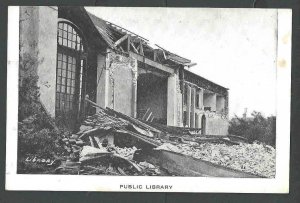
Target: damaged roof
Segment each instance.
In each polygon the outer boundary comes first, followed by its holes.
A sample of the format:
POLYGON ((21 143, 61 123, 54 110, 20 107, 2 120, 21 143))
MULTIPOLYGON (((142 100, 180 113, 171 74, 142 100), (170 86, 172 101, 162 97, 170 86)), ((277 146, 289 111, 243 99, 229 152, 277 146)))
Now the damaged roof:
POLYGON ((151 51, 158 50, 162 51, 164 56, 166 60, 169 60, 181 65, 189 65, 191 62, 191 60, 185 58, 171 52, 163 48, 156 44, 155 43, 155 47, 151 46, 149 42, 150 41, 145 38, 140 36, 122 27, 105 20, 102 19, 86 11, 92 21, 99 32, 110 48, 115 49, 116 49, 115 42, 123 36, 128 35, 132 37, 140 39, 143 43, 143 45, 147 46, 148 49, 152 49, 153 50, 151 51))
MULTIPOLYGON (((103 39, 110 48, 116 51, 120 51, 116 44, 121 38, 127 35, 133 39, 138 40, 143 44, 145 50, 151 51, 156 53, 158 57, 157 62, 158 62, 164 65, 172 67, 175 64, 189 67, 195 65, 190 60, 169 51, 156 44, 151 44, 148 39, 141 36, 122 27, 108 21, 102 19, 86 11, 84 7, 81 8, 91 20, 91 21, 103 39)), ((184 78, 188 80, 190 79, 198 84, 200 79, 202 81, 203 85, 209 89, 213 90, 217 89, 219 93, 225 94, 228 89, 204 78, 185 69, 184 68, 185 75, 189 75, 191 77, 184 78)))

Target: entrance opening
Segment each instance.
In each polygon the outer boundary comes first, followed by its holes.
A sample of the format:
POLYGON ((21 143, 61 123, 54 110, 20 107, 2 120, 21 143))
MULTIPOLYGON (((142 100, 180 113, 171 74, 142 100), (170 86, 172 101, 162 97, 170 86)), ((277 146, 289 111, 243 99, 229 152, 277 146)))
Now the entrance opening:
POLYGON ((138 64, 138 69, 137 92, 137 117, 140 119, 167 125, 167 89, 168 79, 166 75, 156 70, 145 64, 138 64))
POLYGON ((202 135, 206 135, 206 118, 204 114, 201 119, 201 133, 202 135))

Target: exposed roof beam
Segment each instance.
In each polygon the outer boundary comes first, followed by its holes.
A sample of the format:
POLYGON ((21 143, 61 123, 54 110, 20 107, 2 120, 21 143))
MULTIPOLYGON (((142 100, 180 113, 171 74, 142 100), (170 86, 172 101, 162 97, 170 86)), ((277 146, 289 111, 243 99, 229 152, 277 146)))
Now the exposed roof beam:
POLYGON ((189 68, 197 65, 197 63, 188 63, 190 64, 185 64, 185 66, 187 66, 189 68))
POLYGON ((128 38, 128 35, 125 35, 122 37, 113 44, 116 46, 118 45, 128 38))
POLYGON ((130 43, 136 53, 139 53, 137 49, 134 45, 133 43, 130 43))
POLYGON ((141 40, 140 41, 140 54, 144 56, 143 44, 141 40))
POLYGON ((174 73, 174 69, 171 68, 163 65, 154 61, 151 60, 145 57, 135 53, 131 51, 129 52, 129 56, 130 56, 138 60, 139 61, 149 65, 165 72, 172 74, 174 73))

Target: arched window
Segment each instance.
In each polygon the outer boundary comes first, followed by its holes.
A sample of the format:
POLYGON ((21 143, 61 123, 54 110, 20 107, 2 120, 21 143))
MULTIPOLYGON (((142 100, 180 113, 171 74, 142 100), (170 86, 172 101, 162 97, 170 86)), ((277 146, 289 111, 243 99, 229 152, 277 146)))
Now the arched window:
POLYGON ((77 27, 71 23, 66 21, 58 22, 57 39, 57 53, 56 96, 56 114, 59 115, 69 113, 73 115, 79 116, 80 110, 81 112, 85 91, 85 71, 86 63, 85 44, 82 35, 77 27))
POLYGON ((82 39, 76 30, 73 26, 73 25, 67 22, 59 22, 58 25, 58 45, 59 45, 73 49, 77 51, 82 51, 83 53, 83 43, 82 39))

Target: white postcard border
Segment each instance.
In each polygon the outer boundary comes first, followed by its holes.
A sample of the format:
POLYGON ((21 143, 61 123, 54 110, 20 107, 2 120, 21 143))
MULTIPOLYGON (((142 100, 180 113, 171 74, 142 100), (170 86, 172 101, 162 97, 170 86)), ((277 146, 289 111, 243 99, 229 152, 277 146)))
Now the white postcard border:
POLYGON ((292 16, 291 9, 278 9, 278 41, 277 74, 277 117, 276 140, 276 178, 272 179, 224 178, 190 177, 163 177, 153 176, 149 177, 115 176, 52 175, 24 175, 16 174, 17 162, 17 155, 18 87, 19 47, 19 7, 11 6, 8 10, 8 52, 7 75, 7 125, 6 148, 6 190, 26 190, 59 191, 117 191, 170 192, 222 192, 245 193, 289 193, 289 169, 290 123, 290 103, 291 81, 291 50, 292 16), (163 189, 152 189, 153 185, 169 185, 173 188, 163 189), (124 189, 121 185, 131 185, 133 189, 124 189))

